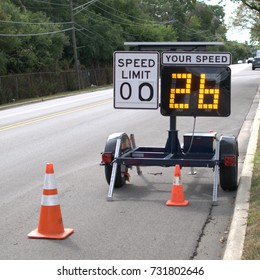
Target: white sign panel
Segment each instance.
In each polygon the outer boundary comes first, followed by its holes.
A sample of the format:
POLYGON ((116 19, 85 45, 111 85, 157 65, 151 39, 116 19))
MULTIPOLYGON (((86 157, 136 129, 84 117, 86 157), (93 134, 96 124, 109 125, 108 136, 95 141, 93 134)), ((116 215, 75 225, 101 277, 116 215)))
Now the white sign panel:
POLYGON ((159 73, 160 65, 159 61, 160 57, 158 52, 131 52, 114 52, 114 64, 113 68, 114 72, 114 108, 135 109, 157 109, 158 105, 159 73))
POLYGON ((218 65, 230 65, 231 63, 231 54, 229 53, 214 53, 188 52, 163 52, 162 55, 162 64, 165 65, 218 65))

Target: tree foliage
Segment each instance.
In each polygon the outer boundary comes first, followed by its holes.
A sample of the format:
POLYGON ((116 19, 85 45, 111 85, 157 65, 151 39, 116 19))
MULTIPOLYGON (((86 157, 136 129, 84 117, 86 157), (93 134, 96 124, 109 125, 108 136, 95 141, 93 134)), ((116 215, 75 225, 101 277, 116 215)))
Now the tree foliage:
POLYGON ((34 12, 27 10, 24 6, 20 7, 8 0, 2 0, 0 3, 0 19, 1 23, 0 28, 0 51, 2 54, 1 72, 2 74, 15 72, 16 73, 32 71, 42 71, 46 69, 46 67, 54 67, 62 56, 64 46, 69 43, 68 39, 65 34, 61 32, 62 26, 58 24, 51 24, 46 14, 40 11, 34 12))
POLYGON ((78 59, 82 68, 92 65, 103 64, 111 64, 113 51, 123 49, 124 41, 226 41, 226 27, 224 21, 224 11, 222 6, 216 5, 206 5, 203 1, 185 0, 73 0, 0 0, 0 74, 51 70, 56 69, 65 69, 73 67, 72 28, 75 28, 78 59), (72 1, 72 11, 69 7, 72 1))
POLYGON ((260 12, 260 1, 258 0, 233 0, 233 2, 241 3, 248 7, 250 9, 258 12, 259 14, 260 12))
POLYGON ((250 32, 251 36, 251 40, 254 45, 256 45, 260 43, 260 1, 238 1, 241 3, 236 11, 236 15, 233 21, 233 25, 243 28, 248 29, 252 32, 250 32))

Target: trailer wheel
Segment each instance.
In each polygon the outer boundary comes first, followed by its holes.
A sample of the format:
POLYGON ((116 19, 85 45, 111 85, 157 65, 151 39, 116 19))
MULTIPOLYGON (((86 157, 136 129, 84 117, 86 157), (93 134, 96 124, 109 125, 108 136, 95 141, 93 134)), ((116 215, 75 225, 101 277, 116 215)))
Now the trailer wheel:
MULTIPOLYGON (((225 162, 221 162, 219 167, 220 179, 220 184, 221 188, 225 191, 236 191, 238 187, 238 145, 236 140, 235 142, 231 143, 226 143, 226 145, 228 144, 233 151, 234 152, 233 154, 235 157, 235 163, 231 166, 227 166, 223 163, 225 162)), ((221 151, 221 145, 220 147, 220 153, 221 151)), ((224 149, 227 148, 226 146, 224 149)))
MULTIPOLYGON (((124 186, 126 182, 128 172, 128 168, 124 165, 118 165, 116 174, 115 183, 114 187, 116 188, 120 188, 124 186)), ((110 165, 106 165, 105 168, 105 175, 107 183, 110 184, 111 177, 112 173, 112 166, 110 165)))
MULTIPOLYGON (((121 146, 119 151, 119 155, 121 155, 125 152, 131 149, 131 143, 129 138, 127 134, 125 133, 115 133, 111 135, 110 135, 106 143, 104 151, 105 153, 108 152, 112 153, 112 158, 114 158, 116 147, 117 139, 121 139, 121 146)), ((128 168, 127 166, 122 164, 118 164, 117 169, 114 188, 120 188, 124 186, 127 180, 129 180, 128 168)), ((109 186, 110 182, 112 173, 113 166, 111 162, 110 164, 106 164, 104 165, 105 169, 105 177, 108 184, 109 186)))
POLYGON ((221 188, 225 191, 236 191, 238 187, 237 180, 237 167, 229 167, 224 166, 220 167, 220 182, 221 188))

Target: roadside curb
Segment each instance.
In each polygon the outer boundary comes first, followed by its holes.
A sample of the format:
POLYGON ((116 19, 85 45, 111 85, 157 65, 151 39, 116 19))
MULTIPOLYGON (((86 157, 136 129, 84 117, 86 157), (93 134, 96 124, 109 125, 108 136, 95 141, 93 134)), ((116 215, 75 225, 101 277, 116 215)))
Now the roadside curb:
POLYGON ((248 144, 245 158, 240 178, 239 183, 238 191, 236 197, 233 218, 231 224, 226 247, 223 258, 223 260, 239 260, 242 258, 245 236, 246 234, 249 205, 250 192, 254 163, 254 157, 256 150, 259 130, 260 120, 260 105, 259 100, 260 90, 260 86, 259 86, 255 99, 258 103, 254 119, 250 130, 251 134, 248 144))

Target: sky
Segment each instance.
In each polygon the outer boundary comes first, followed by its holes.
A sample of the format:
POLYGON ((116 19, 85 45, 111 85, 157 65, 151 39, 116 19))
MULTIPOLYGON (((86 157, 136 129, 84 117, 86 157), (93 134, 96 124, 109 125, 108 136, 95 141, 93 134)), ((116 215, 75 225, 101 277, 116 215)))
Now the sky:
POLYGON ((221 5, 225 6, 224 11, 225 9, 225 22, 228 28, 227 37, 228 40, 237 41, 241 43, 243 43, 246 41, 250 42, 250 35, 249 30, 244 29, 244 30, 240 28, 236 28, 230 27, 231 25, 230 17, 234 16, 234 13, 238 5, 239 4, 234 3, 229 0, 223 0, 222 3, 219 4, 220 1, 218 0, 204 0, 205 3, 209 5, 209 4, 216 5, 221 5))

